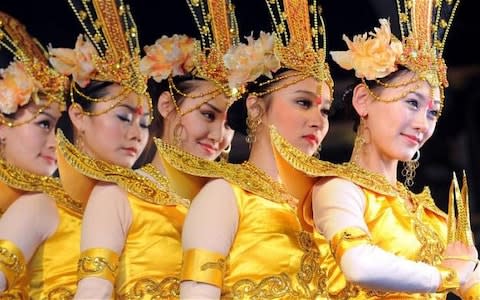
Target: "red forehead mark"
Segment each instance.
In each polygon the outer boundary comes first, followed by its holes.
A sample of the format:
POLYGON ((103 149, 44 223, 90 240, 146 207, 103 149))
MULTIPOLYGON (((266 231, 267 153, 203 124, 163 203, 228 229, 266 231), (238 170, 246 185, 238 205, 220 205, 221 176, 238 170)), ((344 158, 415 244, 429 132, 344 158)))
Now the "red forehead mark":
POLYGON ((434 106, 434 102, 433 99, 432 99, 428 101, 427 106, 430 111, 434 106))
POLYGON ((143 115, 143 107, 139 106, 138 105, 135 109, 135 114, 139 115, 143 115))
POLYGON ((317 105, 321 105, 323 101, 322 98, 323 97, 316 97, 315 100, 315 104, 317 105))

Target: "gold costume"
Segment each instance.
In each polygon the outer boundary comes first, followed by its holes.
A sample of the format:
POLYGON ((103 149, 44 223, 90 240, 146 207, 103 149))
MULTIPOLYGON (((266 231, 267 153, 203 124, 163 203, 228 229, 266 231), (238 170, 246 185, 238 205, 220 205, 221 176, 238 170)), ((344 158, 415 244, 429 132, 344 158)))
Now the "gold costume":
POLYGON ((166 179, 157 173, 150 165, 143 169, 148 175, 141 175, 141 173, 90 158, 77 150, 62 134, 58 134, 59 150, 65 158, 72 174, 72 182, 82 182, 83 189, 78 191, 80 198, 87 199, 95 184, 101 182, 109 182, 117 184, 125 190, 132 213, 131 223, 125 241, 124 248, 120 256, 111 254, 112 250, 96 248, 87 250, 82 254, 79 264, 79 273, 81 279, 89 276, 104 278, 114 283, 116 296, 121 299, 172 298, 178 297, 178 289, 181 260, 181 241, 180 237, 183 221, 187 211, 188 202, 170 191, 166 179), (100 266, 90 263, 96 259, 103 262, 100 266))

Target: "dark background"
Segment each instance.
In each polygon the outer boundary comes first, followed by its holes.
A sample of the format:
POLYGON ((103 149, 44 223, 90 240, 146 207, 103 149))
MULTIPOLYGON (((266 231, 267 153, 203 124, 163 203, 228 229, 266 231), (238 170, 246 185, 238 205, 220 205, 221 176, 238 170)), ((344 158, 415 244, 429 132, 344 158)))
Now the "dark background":
MULTIPOLYGON (((473 46, 480 35, 477 4, 474 0, 461 2, 448 39, 444 54, 449 70, 450 85, 446 93, 446 104, 434 135, 421 151, 420 167, 417 172, 415 190, 419 190, 425 185, 429 185, 439 206, 446 210, 447 194, 452 171, 466 170, 469 178, 474 226, 478 229, 480 222, 476 214, 480 212, 480 204, 476 204, 480 196, 480 143, 479 129, 480 95, 480 55, 477 47, 473 46)), ((50 43, 55 47, 73 47, 77 36, 82 31, 66 0, 26 1, 0 0, 0 9, 10 14, 26 24, 31 34, 35 36, 44 44, 50 43)), ((351 0, 321 1, 327 30, 328 50, 345 50, 345 45, 341 39, 343 32, 349 36, 371 30, 378 25, 378 17, 390 18, 393 30, 397 32, 397 16, 394 1, 380 0, 361 1, 351 0)), ((130 6, 138 26, 141 45, 152 44, 159 36, 183 33, 198 36, 196 29, 185 1, 145 0, 130 0, 130 6)), ((331 117, 331 129, 323 145, 321 155, 323 159, 339 162, 349 160, 353 135, 350 123, 338 114, 331 117)), ((264 0, 239 0, 235 2, 241 36, 249 35, 252 31, 257 34, 259 30, 271 31, 268 14, 264 0)), ((351 74, 340 69, 332 62, 331 68, 335 83, 337 104, 344 89, 351 81, 351 74)), ((248 152, 242 137, 236 137, 231 160, 237 161, 246 157, 248 152)))

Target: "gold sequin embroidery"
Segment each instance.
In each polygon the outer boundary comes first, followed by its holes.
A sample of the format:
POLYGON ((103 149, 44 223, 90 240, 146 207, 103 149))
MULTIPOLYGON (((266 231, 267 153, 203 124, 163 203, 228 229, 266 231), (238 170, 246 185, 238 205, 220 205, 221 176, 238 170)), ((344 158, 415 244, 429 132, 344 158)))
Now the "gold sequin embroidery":
POLYGON ((180 292, 179 286, 180 282, 178 278, 174 277, 167 277, 159 282, 155 280, 146 278, 140 280, 136 282, 129 292, 122 295, 119 295, 119 299, 131 300, 150 299, 175 299, 179 298, 180 292))

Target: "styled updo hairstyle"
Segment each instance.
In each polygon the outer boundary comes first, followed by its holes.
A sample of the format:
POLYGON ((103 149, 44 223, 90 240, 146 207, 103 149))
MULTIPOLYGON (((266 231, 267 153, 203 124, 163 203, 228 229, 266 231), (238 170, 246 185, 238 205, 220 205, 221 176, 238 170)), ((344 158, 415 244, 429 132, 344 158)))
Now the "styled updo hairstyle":
POLYGON ((75 89, 71 89, 71 94, 75 99, 71 99, 70 93, 67 97, 66 106, 66 110, 62 114, 57 124, 57 128, 61 129, 68 140, 72 143, 74 143, 74 128, 73 124, 70 119, 68 113, 69 108, 73 103, 77 103, 86 112, 92 112, 94 107, 94 102, 82 96, 85 95, 91 98, 101 98, 107 95, 107 88, 115 83, 107 81, 99 81, 93 80, 84 88, 80 87, 77 83, 73 82, 72 84, 75 84, 75 89), (83 95, 76 92, 77 89, 83 95))

